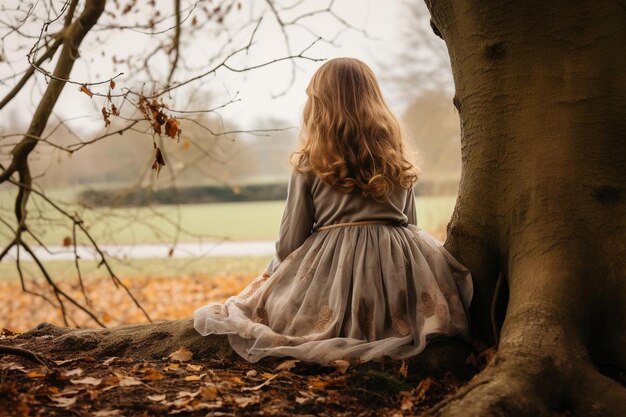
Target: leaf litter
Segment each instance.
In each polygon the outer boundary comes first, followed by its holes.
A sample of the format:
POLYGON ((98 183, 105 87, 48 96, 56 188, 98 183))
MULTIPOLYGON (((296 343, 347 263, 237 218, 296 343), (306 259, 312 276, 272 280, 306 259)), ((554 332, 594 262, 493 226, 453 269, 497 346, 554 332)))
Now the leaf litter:
POLYGON ((420 414, 467 382, 478 369, 481 358, 468 361, 466 373, 461 375, 448 373, 437 378, 417 375, 408 362, 384 360, 360 364, 353 361, 336 361, 327 367, 291 359, 263 360, 256 364, 212 358, 199 360, 193 359, 192 352, 183 346, 163 359, 146 361, 127 357, 94 359, 63 357, 63 352, 55 353, 56 367, 52 372, 21 358, 0 357, 0 409, 15 410, 14 415, 63 415, 70 410, 75 415, 105 416, 142 415, 236 415, 400 416, 420 414))

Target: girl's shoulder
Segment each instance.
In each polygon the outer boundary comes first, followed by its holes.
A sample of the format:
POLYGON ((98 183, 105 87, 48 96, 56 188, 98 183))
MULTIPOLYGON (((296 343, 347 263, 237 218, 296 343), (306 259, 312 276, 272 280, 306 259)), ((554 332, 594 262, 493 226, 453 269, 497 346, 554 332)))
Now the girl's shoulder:
POLYGON ((295 166, 292 167, 292 175, 291 173, 292 178, 296 178, 302 181, 310 182, 316 178, 316 176, 312 169, 311 165, 308 159, 304 159, 295 166))
POLYGON ((310 168, 308 161, 305 162, 296 167, 293 167, 291 175, 290 182, 294 185, 311 189, 313 187, 317 177, 314 173, 310 168))

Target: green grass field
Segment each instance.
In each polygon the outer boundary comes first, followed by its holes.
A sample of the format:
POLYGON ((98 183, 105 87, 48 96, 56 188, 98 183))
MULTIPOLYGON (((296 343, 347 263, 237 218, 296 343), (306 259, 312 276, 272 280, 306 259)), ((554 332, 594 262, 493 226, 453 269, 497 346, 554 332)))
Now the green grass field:
MULTIPOLYGON (((272 240, 276 237, 280 224, 284 203, 275 201, 265 202, 222 203, 173 206, 158 206, 138 208, 100 208, 92 210, 85 210, 73 204, 71 196, 66 192, 51 192, 52 196, 66 202, 61 206, 70 213, 76 212, 83 219, 91 234, 101 244, 112 244, 169 243, 174 241, 219 240, 272 240)), ((38 196, 33 196, 29 213, 31 229, 46 245, 60 245, 65 237, 72 235, 71 222, 53 209, 38 196)), ((456 197, 446 196, 444 197, 417 197, 416 202, 418 214, 418 223, 421 228, 431 232, 439 230, 449 221, 456 197)), ((0 190, 0 217, 14 225, 13 206, 13 193, 6 190, 0 190)), ((0 244, 6 244, 10 238, 9 229, 0 223, 0 244)), ((86 242, 79 234, 78 241, 82 243, 86 242)))
MULTIPOLYGON (((236 241, 257 240, 275 240, 278 231, 284 202, 260 202, 226 203, 173 206, 158 206, 143 208, 128 208, 84 210, 72 204, 71 192, 61 191, 50 195, 65 201, 63 208, 71 213, 77 212, 84 221, 93 237, 101 244, 128 244, 206 241, 227 239, 236 241)), ((261 272, 270 257, 238 257, 240 258, 160 259, 115 261, 116 271, 121 275, 165 275, 188 274, 199 272, 212 274, 261 272)), ((31 230, 47 245, 61 245, 65 237, 72 236, 71 223, 53 210, 40 198, 35 196, 32 200, 30 211, 31 230)), ((440 237, 452 213, 455 197, 417 197, 416 202, 418 214, 418 226, 440 237)), ((75 276, 74 263, 67 260, 46 263, 56 278, 75 276)), ((12 214, 13 192, 0 189, 0 215, 5 221, 14 222, 12 214)), ((0 262, 0 279, 14 279, 18 277, 14 263, 0 262)), ((0 223, 0 245, 6 245, 10 238, 9 228, 0 223)), ((95 262, 81 261, 86 272, 98 273, 95 262)), ((35 276, 34 265, 26 263, 29 275, 35 276)), ((87 240, 79 234, 76 241, 81 244, 86 244, 87 240)))

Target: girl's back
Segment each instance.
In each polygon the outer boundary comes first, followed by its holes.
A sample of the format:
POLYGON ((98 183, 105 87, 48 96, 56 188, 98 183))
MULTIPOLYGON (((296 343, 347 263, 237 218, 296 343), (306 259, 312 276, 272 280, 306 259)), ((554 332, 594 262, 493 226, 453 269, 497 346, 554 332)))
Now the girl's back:
POLYGON ((368 360, 385 355, 403 359, 417 354, 435 337, 469 337, 467 310, 472 294, 470 273, 429 235, 416 227, 413 188, 419 171, 406 160, 404 146, 397 121, 386 106, 371 70, 360 61, 344 58, 329 61, 316 72, 307 91, 309 97, 304 113, 302 146, 295 154, 293 171, 274 256, 263 275, 259 276, 239 295, 228 299, 225 304, 212 303, 195 311, 194 326, 201 334, 228 334, 230 344, 237 353, 253 362, 267 356, 291 356, 302 360, 327 363, 337 359, 355 358, 368 360))
POLYGON ((313 205, 315 209, 315 228, 334 224, 378 220, 386 220, 402 225, 415 224, 414 201, 414 192, 396 185, 386 201, 379 201, 363 196, 359 189, 355 189, 348 193, 341 192, 334 187, 325 183, 309 172, 306 178, 299 179, 305 181, 304 187, 310 185, 313 205))

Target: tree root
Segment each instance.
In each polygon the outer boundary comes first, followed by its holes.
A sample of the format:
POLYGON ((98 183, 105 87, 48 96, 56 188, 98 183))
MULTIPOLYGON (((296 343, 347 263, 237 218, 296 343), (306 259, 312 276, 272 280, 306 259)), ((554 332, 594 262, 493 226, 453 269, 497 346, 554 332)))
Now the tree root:
POLYGON ((609 417, 626 416, 626 389, 621 385, 612 379, 601 374, 592 366, 588 364, 580 368, 580 372, 574 377, 573 389, 569 400, 571 402, 573 409, 577 411, 577 415, 586 416, 605 416, 609 417))
POLYGON ((457 394, 444 400, 429 410, 427 416, 457 417, 548 417, 554 412, 571 411, 575 416, 588 417, 615 417, 626 416, 626 389, 617 382, 601 374, 583 353, 571 346, 557 346, 551 352, 547 350, 545 345, 529 346, 520 342, 508 342, 494 357, 487 368, 457 394))
POLYGON ((230 348, 226 336, 216 335, 209 337, 202 337, 193 327, 193 319, 188 319, 147 324, 119 326, 105 329, 75 329, 60 327, 46 323, 42 323, 33 329, 15 338, 15 341, 25 342, 22 346, 36 350, 67 356, 73 356, 77 354, 99 358, 115 356, 129 356, 145 359, 159 359, 164 357, 184 346, 192 352, 195 359, 210 358, 232 359, 235 354, 230 348))
POLYGON ((0 345, 0 355, 11 355, 20 356, 37 363, 41 364, 50 369, 54 366, 52 363, 42 356, 34 352, 24 348, 0 345))
POLYGON ((480 375, 478 380, 469 385, 470 389, 461 391, 460 395, 452 397, 452 401, 444 400, 442 406, 436 405, 429 411, 429 415, 448 417, 452 416, 477 417, 545 417, 550 415, 546 402, 539 390, 534 384, 534 379, 521 372, 513 372, 492 368, 485 371, 480 375))

